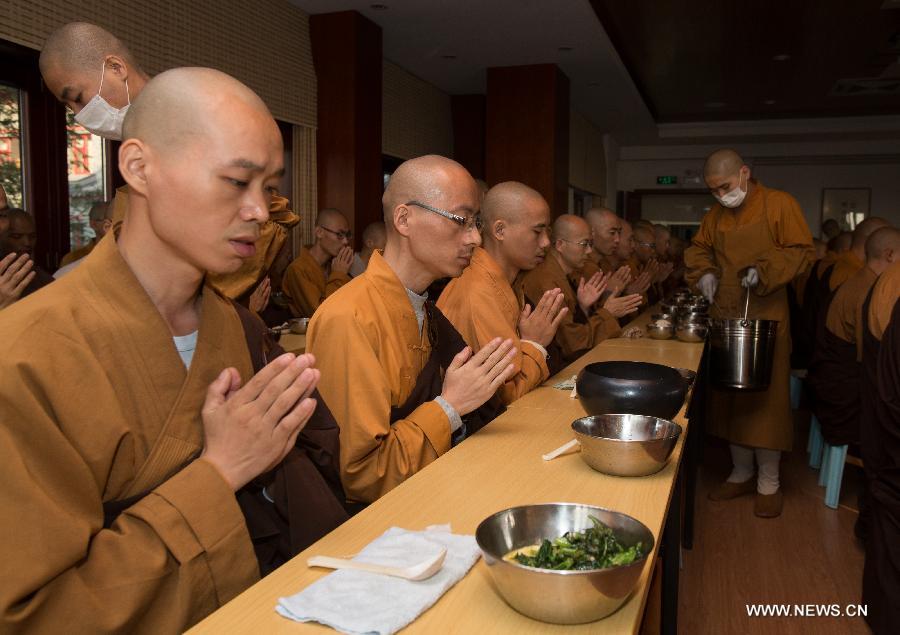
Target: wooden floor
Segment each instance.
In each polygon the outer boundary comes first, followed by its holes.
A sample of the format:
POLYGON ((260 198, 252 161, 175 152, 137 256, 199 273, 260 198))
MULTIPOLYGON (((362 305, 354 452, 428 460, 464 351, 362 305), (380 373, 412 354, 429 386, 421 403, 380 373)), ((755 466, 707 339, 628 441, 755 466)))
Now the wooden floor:
POLYGON ((727 445, 713 440, 707 442, 698 479, 696 503, 696 526, 694 550, 683 552, 683 566, 680 579, 678 631, 685 634, 782 634, 805 633, 850 635, 870 633, 862 618, 832 617, 748 617, 745 605, 751 603, 802 604, 856 604, 860 602, 863 561, 863 549, 852 533, 857 514, 856 494, 861 475, 859 468, 848 465, 845 469, 840 508, 834 511, 823 504, 824 490, 817 485, 818 472, 808 467, 808 456, 805 452, 808 424, 798 412, 797 417, 795 451, 784 457, 781 480, 785 499, 784 512, 778 519, 761 519, 753 515, 753 495, 724 502, 708 501, 707 492, 727 476, 731 464, 727 445))

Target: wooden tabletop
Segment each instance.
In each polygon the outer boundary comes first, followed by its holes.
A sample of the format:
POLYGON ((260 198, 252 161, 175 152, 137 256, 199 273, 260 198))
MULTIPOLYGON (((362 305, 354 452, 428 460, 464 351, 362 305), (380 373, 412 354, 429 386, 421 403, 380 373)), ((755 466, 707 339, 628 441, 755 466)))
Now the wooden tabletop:
POLYGON ((298 354, 305 353, 306 347, 306 334, 297 334, 290 332, 286 332, 281 335, 278 341, 280 345, 286 352, 298 354))
MULTIPOLYGON (((537 389, 513 403, 503 415, 326 536, 197 625, 191 633, 274 633, 325 632, 327 627, 294 622, 275 614, 278 598, 294 594, 329 572, 306 567, 306 560, 313 555, 350 556, 392 526, 421 531, 428 525, 450 523, 454 533, 473 534, 478 524, 490 514, 512 506, 547 502, 575 502, 605 507, 631 515, 649 527, 656 540, 650 563, 654 563, 686 436, 682 434, 668 465, 655 475, 638 478, 613 477, 591 470, 575 452, 545 463, 540 456, 572 439, 571 422, 585 414, 577 399, 570 399, 568 390, 555 389, 551 385, 576 373, 590 361, 627 360, 654 362, 697 371, 703 346, 675 341, 613 339, 605 341, 537 389)), ((653 568, 646 566, 637 590, 620 610, 599 622, 578 626, 558 626, 531 620, 509 607, 493 588, 486 565, 482 560, 432 607, 403 631, 411 633, 526 633, 573 632, 635 633, 640 626, 653 568)), ((649 317, 646 313, 632 323, 644 325, 649 317)), ((675 420, 686 427, 683 408, 675 420)))

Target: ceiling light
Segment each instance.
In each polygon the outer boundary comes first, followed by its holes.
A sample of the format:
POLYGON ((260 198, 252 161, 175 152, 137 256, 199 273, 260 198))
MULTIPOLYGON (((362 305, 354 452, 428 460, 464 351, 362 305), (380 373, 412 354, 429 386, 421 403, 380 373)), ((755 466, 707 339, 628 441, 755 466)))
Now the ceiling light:
POLYGON ((777 102, 776 101, 772 99, 769 99, 762 102, 766 105, 773 105, 777 102))
POLYGON ((778 54, 772 57, 773 61, 777 61, 780 62, 789 60, 791 56, 789 54, 781 53, 783 54, 778 54))
POLYGON ((373 10, 379 11, 383 11, 388 9, 388 5, 379 3, 375 3, 377 4, 370 4, 370 8, 373 10))
POLYGON ((708 102, 703 105, 707 108, 721 108, 727 105, 723 102, 719 101, 711 101, 713 102, 708 102))

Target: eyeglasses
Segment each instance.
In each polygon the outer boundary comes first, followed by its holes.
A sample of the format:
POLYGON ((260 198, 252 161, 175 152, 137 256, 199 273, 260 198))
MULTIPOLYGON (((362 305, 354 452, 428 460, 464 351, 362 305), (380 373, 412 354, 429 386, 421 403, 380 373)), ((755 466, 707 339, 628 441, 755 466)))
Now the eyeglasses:
POLYGON ((344 239, 348 240, 348 241, 352 239, 352 231, 349 230, 345 231, 336 231, 329 228, 322 226, 318 227, 334 235, 340 239, 344 239))
POLYGON ((637 244, 645 247, 652 248, 656 249, 656 243, 654 242, 647 242, 637 241, 637 244))
POLYGON ((568 239, 562 238, 558 239, 566 242, 575 244, 579 246, 584 249, 592 249, 594 245, 594 241, 592 240, 573 241, 568 239))
POLYGON ((466 231, 470 231, 474 229, 480 232, 483 226, 483 221, 481 215, 477 214, 470 219, 447 211, 442 210, 420 202, 412 200, 404 204, 408 206, 414 205, 453 221, 455 223, 466 231))

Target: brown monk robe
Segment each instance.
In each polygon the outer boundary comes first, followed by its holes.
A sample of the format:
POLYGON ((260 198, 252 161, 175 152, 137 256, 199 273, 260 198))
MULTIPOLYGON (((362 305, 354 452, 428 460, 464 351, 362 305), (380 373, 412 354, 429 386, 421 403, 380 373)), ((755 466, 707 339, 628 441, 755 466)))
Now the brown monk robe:
POLYGON ((382 198, 388 239, 383 254, 374 252, 365 271, 324 301, 311 320, 307 336, 307 350, 315 355, 322 372, 320 389, 341 429, 341 475, 348 499, 360 503, 372 502, 447 452, 453 443, 489 419, 493 413, 479 410, 512 374, 515 351, 510 340, 490 342, 474 355, 440 311, 423 295, 434 279, 459 276, 470 261, 474 248, 480 244, 480 193, 470 174, 458 163, 440 156, 423 156, 403 163, 394 173, 382 198))
POLYGON ((578 216, 565 214, 558 217, 553 225, 553 243, 544 262, 525 274, 521 282, 526 300, 534 305, 548 289, 562 289, 568 311, 562 320, 554 338, 555 348, 550 351, 551 373, 554 373, 602 341, 611 337, 617 337, 620 332, 618 318, 636 311, 641 299, 639 295, 617 296, 609 295, 601 307, 596 306, 606 288, 610 276, 597 273, 588 280, 581 276, 575 287, 569 277, 582 269, 585 260, 592 249, 590 226, 578 216))
POLYGON ((319 516, 343 511, 311 460, 334 474, 336 430, 313 422, 309 443, 299 444, 298 436, 317 406, 310 396, 318 378, 310 357, 280 356, 253 377, 254 358, 265 364, 264 351, 249 348, 251 340, 259 342, 259 325, 203 282, 204 271, 236 271, 266 216, 268 187, 279 181, 283 155, 278 127, 259 98, 236 80, 210 69, 177 69, 157 76, 126 116, 119 168, 131 189, 132 208, 116 236, 111 231, 74 272, 0 314, 0 431, 4 460, 0 463, 3 583, 0 587, 2 631, 172 633, 185 630, 255 582, 261 572, 254 546, 271 556, 294 536, 279 535, 287 517, 329 531, 319 516), (294 499, 297 473, 318 478, 316 493, 332 497, 331 508, 309 508, 310 498, 294 499), (275 503, 246 519, 236 497, 258 499, 263 485, 275 503), (231 187, 222 175, 249 183, 243 190, 231 187), (256 544, 247 528, 264 530, 256 544))
POLYGON ((870 217, 863 220, 853 231, 850 249, 842 253, 837 257, 832 274, 829 280, 829 289, 834 292, 839 287, 857 272, 864 267, 866 260, 865 245, 869 236, 878 229, 890 225, 886 220, 876 217, 870 217))
POLYGON ((750 289, 749 319, 777 320, 778 324, 770 386, 765 392, 731 392, 712 389, 710 393, 709 431, 730 441, 734 468, 729 479, 709 495, 715 500, 722 500, 757 491, 755 514, 766 517, 777 516, 781 512, 782 498, 778 477, 779 451, 792 449, 793 429, 789 395, 790 354, 791 346, 786 285, 809 266, 813 254, 811 234, 796 200, 787 193, 767 188, 751 178, 751 170, 733 150, 719 150, 710 155, 704 169, 705 181, 718 201, 705 216, 690 248, 685 251, 686 279, 715 300, 710 312, 713 317, 735 318, 743 313, 746 284, 750 289), (760 466, 757 482, 752 481, 754 454, 760 466))
POLYGON ((315 239, 314 245, 302 248, 300 254, 288 267, 283 276, 282 288, 296 317, 311 317, 323 301, 350 280, 349 270, 352 265, 354 256, 350 241, 352 236, 347 219, 341 212, 335 209, 322 209, 316 218, 315 239))
POLYGON ((866 541, 866 556, 864 570, 862 602, 868 606, 867 623, 876 635, 894 634, 900 621, 900 301, 900 263, 894 263, 879 279, 874 286, 864 315, 868 324, 864 335, 869 341, 862 363, 872 371, 872 384, 864 395, 863 426, 863 458, 867 476, 868 494, 871 499, 871 519, 866 541), (866 452, 874 447, 878 452, 866 452))
POLYGON ((839 287, 828 308, 824 326, 820 330, 809 371, 807 383, 815 395, 813 411, 820 423, 823 436, 830 445, 856 444, 859 440, 860 384, 860 366, 857 353, 858 327, 863 303, 877 277, 896 260, 900 260, 900 231, 890 227, 882 227, 870 235, 865 245, 866 265, 839 287))
POLYGON ((549 241, 550 210, 546 202, 538 192, 518 182, 503 182, 490 189, 483 202, 481 210, 484 227, 482 234, 483 248, 476 248, 470 264, 459 278, 452 279, 439 297, 437 306, 475 352, 497 337, 512 340, 518 352, 514 360, 514 375, 501 387, 500 394, 503 403, 508 404, 538 386, 549 377, 547 350, 567 309, 563 305, 564 297, 559 289, 548 290, 535 307, 526 308, 521 288, 512 286, 520 271, 529 271, 544 260, 549 241))

